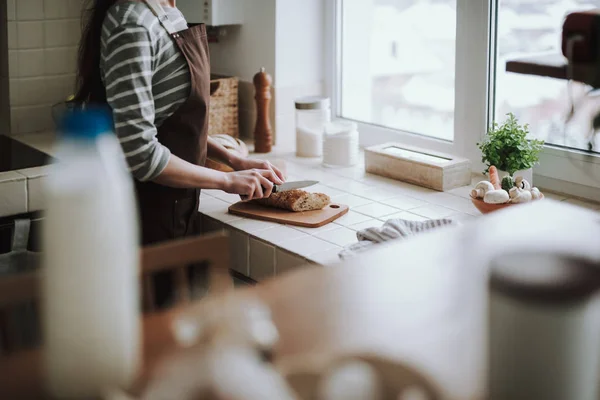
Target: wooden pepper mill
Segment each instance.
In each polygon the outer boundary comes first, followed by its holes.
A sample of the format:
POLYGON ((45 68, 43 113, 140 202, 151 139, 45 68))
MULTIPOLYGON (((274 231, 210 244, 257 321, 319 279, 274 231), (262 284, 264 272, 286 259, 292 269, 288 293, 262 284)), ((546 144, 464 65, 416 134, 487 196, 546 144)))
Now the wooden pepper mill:
POLYGON ((255 88, 255 97, 257 112, 256 124, 254 134, 254 141, 255 147, 254 151, 257 153, 269 153, 272 149, 272 141, 273 135, 269 116, 269 112, 271 97, 271 89, 272 79, 270 75, 265 72, 265 68, 264 67, 254 76, 253 81, 255 88))

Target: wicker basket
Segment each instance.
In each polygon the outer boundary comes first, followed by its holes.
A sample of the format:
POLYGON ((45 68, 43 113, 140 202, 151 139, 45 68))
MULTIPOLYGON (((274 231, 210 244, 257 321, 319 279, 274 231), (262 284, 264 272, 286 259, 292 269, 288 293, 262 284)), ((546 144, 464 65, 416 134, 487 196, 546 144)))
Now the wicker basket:
POLYGON ((222 134, 226 134, 237 138, 239 135, 238 96, 238 78, 215 75, 211 75, 211 95, 209 113, 209 135, 222 134))

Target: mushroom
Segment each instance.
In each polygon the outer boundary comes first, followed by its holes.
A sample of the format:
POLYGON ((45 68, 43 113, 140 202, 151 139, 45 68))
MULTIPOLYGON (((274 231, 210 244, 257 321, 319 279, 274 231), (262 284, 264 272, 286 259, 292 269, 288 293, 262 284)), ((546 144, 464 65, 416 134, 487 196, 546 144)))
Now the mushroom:
POLYGON ((508 202, 510 199, 509 195, 505 190, 499 189, 501 190, 491 190, 486 192, 483 199, 485 203, 492 204, 502 204, 508 202))
POLYGON ((533 187, 530 191, 532 196, 532 200, 539 200, 543 198, 543 194, 541 193, 537 187, 533 187))
POLYGON ((529 190, 525 190, 518 187, 515 187, 510 189, 509 193, 510 197, 512 203, 523 203, 530 202, 532 199, 532 194, 529 190))
POLYGON ((520 176, 515 179, 515 186, 518 188, 525 190, 529 190, 532 188, 531 187, 530 183, 521 176, 520 176))
POLYGON ((486 181, 480 181, 471 192, 471 197, 482 199, 488 191, 490 191, 495 190, 493 186, 490 182, 486 181))

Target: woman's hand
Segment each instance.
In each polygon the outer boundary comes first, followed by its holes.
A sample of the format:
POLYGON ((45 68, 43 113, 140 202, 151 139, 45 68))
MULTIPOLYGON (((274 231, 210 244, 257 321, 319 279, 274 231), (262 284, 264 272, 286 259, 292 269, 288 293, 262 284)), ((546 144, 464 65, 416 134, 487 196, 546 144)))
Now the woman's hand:
POLYGON ((249 200, 270 197, 274 184, 282 184, 283 182, 272 169, 252 169, 248 170, 226 173, 225 181, 222 190, 229 193, 235 194, 239 194, 244 201, 249 200))
POLYGON ((279 178, 280 182, 272 181, 276 184, 280 184, 284 182, 285 178, 283 174, 276 166, 272 165, 269 161, 263 160, 251 159, 238 157, 231 161, 231 166, 234 170, 239 171, 254 169, 261 170, 270 170, 279 178))

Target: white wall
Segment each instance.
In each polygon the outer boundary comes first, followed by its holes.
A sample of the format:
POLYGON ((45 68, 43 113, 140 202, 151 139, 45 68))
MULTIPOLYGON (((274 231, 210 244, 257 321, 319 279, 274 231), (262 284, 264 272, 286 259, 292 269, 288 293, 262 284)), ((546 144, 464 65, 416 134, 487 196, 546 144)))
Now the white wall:
POLYGON ((219 43, 211 44, 211 66, 214 73, 238 76, 240 80, 240 128, 242 136, 250 137, 253 131, 255 118, 254 91, 251 78, 264 66, 273 79, 271 114, 277 146, 293 149, 295 137, 294 122, 294 99, 301 96, 323 94, 324 66, 324 24, 325 0, 239 0, 244 10, 244 23, 238 27, 225 27, 226 36, 219 38, 219 43))
POLYGON ((13 134, 52 130, 54 125, 51 116, 51 105, 64 99, 74 91, 77 48, 80 36, 80 20, 82 0, 8 0, 8 55, 9 61, 11 128, 13 134))
POLYGON ((251 82, 254 75, 262 66, 275 78, 275 40, 276 0, 239 0, 240 7, 243 7, 244 23, 240 26, 225 27, 226 36, 220 38, 219 43, 210 44, 211 58, 211 65, 213 72, 223 74, 236 76, 245 81, 251 82))

